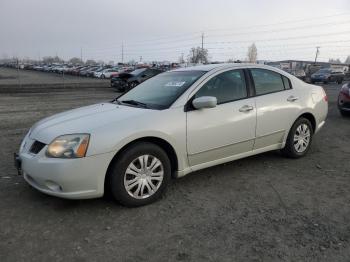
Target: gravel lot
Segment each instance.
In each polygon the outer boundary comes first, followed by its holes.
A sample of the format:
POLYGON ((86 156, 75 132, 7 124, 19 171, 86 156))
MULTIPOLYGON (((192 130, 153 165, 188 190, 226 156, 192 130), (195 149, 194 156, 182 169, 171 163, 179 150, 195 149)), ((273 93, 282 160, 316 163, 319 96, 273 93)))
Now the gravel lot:
POLYGON ((39 193, 24 182, 13 166, 13 152, 17 151, 21 140, 28 128, 39 119, 61 111, 113 98, 118 94, 109 89, 101 87, 91 88, 78 87, 61 89, 47 87, 20 89, 12 86, 11 92, 7 92, 9 87, 0 81, 0 200, 0 261, 217 261, 350 261, 350 118, 342 118, 335 107, 339 85, 327 85, 326 90, 329 96, 330 111, 326 125, 315 138, 308 156, 302 159, 294 160, 284 158, 277 152, 267 153, 200 171, 173 181, 163 199, 151 205, 139 208, 125 208, 107 199, 72 201, 55 198, 39 193))
POLYGON ((22 91, 23 89, 27 92, 48 92, 48 87, 51 90, 59 89, 55 91, 59 91, 63 89, 79 88, 83 88, 106 87, 110 86, 110 81, 107 79, 100 79, 60 74, 36 71, 22 70, 16 70, 16 69, 0 67, 0 93, 18 92, 17 89, 22 91))

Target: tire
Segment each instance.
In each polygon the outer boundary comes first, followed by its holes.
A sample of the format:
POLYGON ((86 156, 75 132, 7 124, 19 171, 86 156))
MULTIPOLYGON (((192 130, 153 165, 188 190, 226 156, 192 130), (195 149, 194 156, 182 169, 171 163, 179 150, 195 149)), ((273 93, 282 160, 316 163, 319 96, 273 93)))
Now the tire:
POLYGON ((344 117, 350 117, 350 112, 339 109, 340 114, 344 117))
POLYGON ((342 84, 343 80, 344 79, 340 79, 336 82, 339 84, 342 84))
POLYGON ((108 182, 109 184, 109 192, 113 198, 123 205, 130 207, 135 207, 149 204, 159 199, 166 188, 171 177, 171 166, 170 161, 165 151, 155 144, 147 142, 141 142, 130 146, 124 151, 119 156, 111 165, 108 182), (140 159, 147 162, 146 166, 151 167, 154 160, 154 168, 150 168, 145 171, 141 171, 142 168, 140 159), (128 183, 130 186, 129 190, 126 188, 128 183), (130 167, 133 163, 133 167, 130 167))
POLYGON ((105 75, 102 74, 101 77, 101 79, 105 79, 105 75))
POLYGON ((290 130, 287 138, 285 147, 281 150, 282 154, 288 157, 293 158, 298 158, 302 157, 306 155, 311 145, 313 136, 313 129, 311 124, 309 120, 305 118, 298 118, 293 125, 290 130), (301 134, 301 138, 297 144, 294 140, 294 137, 299 135, 298 134, 303 130, 305 130, 305 135, 301 134), (306 138, 307 130, 308 130, 309 137, 308 139, 306 138), (303 146, 307 143, 305 142, 308 141, 306 147, 303 146), (302 139, 302 137, 305 137, 305 139, 302 139), (300 127, 304 127, 302 128, 300 130, 300 127), (301 144, 298 143, 301 142, 301 144))

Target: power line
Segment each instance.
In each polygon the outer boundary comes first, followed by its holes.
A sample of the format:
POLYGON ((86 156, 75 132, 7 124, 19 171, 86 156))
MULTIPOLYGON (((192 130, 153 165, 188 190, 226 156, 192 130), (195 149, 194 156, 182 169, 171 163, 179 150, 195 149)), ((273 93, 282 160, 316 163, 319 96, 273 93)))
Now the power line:
MULTIPOLYGON (((245 26, 237 28, 230 28, 222 29, 224 28, 211 29, 203 30, 207 32, 213 31, 238 30, 239 30, 251 28, 264 27, 268 26, 270 27, 272 26, 285 24, 302 22, 322 19, 323 20, 333 17, 337 17, 341 16, 348 15, 350 14, 350 12, 344 12, 346 13, 333 14, 333 15, 311 18, 304 19, 298 20, 293 20, 283 21, 278 23, 262 24, 249 26, 245 26)), ((199 34, 198 30, 197 32, 188 33, 180 35, 174 36, 162 37, 158 38, 148 39, 138 41, 134 41, 130 43, 128 43, 128 46, 135 46, 144 44, 148 42, 153 45, 154 43, 160 41, 158 40, 162 40, 173 39, 165 42, 164 43, 184 41, 190 40, 194 40, 199 36, 194 36, 194 34, 199 34), (191 37, 187 36, 191 35, 191 37)), ((316 28, 317 25, 312 26, 316 28)), ((263 32, 268 32, 266 31, 260 31, 263 32)), ((292 30, 293 28, 289 29, 292 30)))

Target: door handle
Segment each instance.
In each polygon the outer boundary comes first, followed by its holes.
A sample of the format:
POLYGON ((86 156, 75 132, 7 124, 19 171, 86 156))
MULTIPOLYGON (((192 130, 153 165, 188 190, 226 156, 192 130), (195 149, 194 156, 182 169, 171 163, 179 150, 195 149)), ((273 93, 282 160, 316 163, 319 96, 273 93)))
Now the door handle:
POLYGON ((295 102, 294 101, 298 100, 298 97, 293 96, 289 96, 287 99, 287 101, 291 102, 295 102))
POLYGON ((254 109, 254 107, 253 106, 245 105, 243 106, 239 109, 239 112, 248 112, 254 109))

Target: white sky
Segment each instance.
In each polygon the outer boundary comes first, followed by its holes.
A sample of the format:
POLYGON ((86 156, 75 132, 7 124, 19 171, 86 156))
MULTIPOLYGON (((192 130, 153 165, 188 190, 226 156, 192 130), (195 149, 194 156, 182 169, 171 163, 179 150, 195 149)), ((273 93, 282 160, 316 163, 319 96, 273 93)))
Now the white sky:
POLYGON ((57 55, 66 59, 75 56, 79 57, 82 47, 84 60, 88 59, 121 61, 121 45, 123 41, 125 52, 124 61, 137 60, 142 56, 144 60, 168 60, 177 61, 183 52, 187 58, 190 47, 201 45, 201 33, 204 32, 204 47, 209 49, 210 60, 245 59, 248 45, 255 41, 258 49, 258 59, 278 60, 283 59, 313 60, 315 53, 315 47, 320 46, 320 61, 326 61, 330 58, 339 58, 343 61, 350 52, 350 0, 247 0, 241 1, 229 0, 77 0, 0 0, 0 58, 14 56, 34 58, 57 55))

